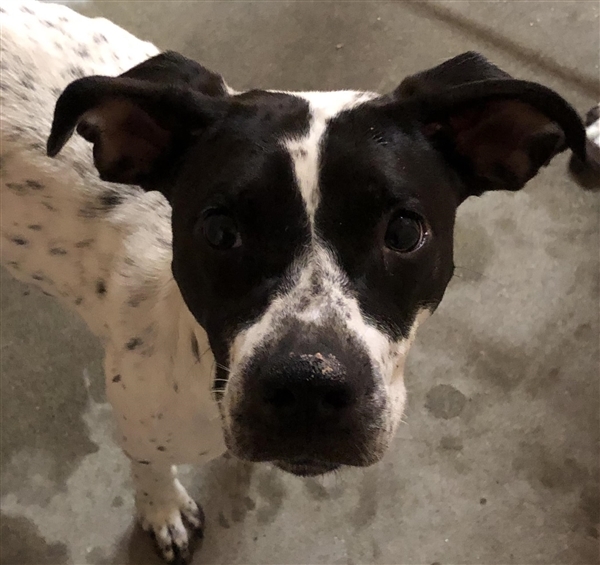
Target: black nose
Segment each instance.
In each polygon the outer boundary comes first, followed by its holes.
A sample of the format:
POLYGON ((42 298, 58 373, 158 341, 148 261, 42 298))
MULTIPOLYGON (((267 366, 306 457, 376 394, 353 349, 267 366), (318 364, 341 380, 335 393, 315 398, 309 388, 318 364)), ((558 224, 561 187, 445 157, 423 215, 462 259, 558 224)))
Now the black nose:
POLYGON ((336 424, 356 403, 357 393, 347 376, 347 370, 333 355, 315 354, 292 355, 271 361, 259 380, 260 400, 265 414, 281 423, 286 423, 294 426, 319 425, 327 422, 336 424))

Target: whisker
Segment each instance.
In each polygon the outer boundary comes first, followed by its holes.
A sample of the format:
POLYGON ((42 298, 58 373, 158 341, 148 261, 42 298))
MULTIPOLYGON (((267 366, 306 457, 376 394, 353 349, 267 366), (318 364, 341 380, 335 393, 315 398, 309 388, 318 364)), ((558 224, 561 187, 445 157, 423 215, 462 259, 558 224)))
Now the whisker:
POLYGON ((216 366, 221 369, 227 372, 228 374, 231 371, 230 368, 223 365, 215 361, 216 366))

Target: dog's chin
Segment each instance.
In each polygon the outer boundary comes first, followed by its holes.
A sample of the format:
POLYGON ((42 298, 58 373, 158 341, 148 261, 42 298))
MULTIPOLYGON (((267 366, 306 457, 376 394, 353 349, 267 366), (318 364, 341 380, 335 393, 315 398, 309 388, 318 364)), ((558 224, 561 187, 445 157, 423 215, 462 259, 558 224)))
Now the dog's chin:
POLYGON ((327 474, 336 470, 341 466, 340 464, 318 461, 314 460, 304 459, 303 460, 287 461, 281 460, 273 462, 275 466, 284 471, 300 477, 309 477, 327 474))

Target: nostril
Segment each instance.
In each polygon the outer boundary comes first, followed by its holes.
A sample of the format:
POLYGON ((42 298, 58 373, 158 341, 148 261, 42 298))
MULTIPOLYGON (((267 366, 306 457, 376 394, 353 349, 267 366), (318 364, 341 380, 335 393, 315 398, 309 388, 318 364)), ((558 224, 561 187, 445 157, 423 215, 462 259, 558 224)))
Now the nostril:
POLYGON ((323 403, 325 407, 332 408, 336 410, 340 410, 346 408, 351 404, 352 400, 352 396, 348 390, 327 391, 323 397, 323 403))
POLYGON ((290 389, 286 388, 276 388, 266 393, 265 398, 266 402, 276 408, 288 408, 294 405, 296 401, 296 398, 294 394, 290 389))

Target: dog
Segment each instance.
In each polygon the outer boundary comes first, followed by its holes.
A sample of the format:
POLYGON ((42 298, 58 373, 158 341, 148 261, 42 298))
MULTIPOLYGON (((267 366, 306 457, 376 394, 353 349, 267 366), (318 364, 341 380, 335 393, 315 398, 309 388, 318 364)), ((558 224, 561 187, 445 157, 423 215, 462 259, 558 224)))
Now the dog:
POLYGON ((271 463, 297 476, 319 475, 346 466, 372 466, 387 451, 405 404, 404 363, 419 326, 436 309, 453 274, 453 230, 457 207, 468 198, 497 190, 518 191, 560 152, 568 148, 585 161, 586 131, 576 111, 558 93, 536 83, 513 78, 478 54, 469 52, 405 79, 389 94, 349 91, 323 92, 235 91, 217 74, 174 52, 163 52, 103 19, 87 19, 65 7, 24 0, 2 2, 2 262, 17 279, 35 284, 79 313, 104 345, 107 396, 113 408, 120 443, 131 463, 138 517, 166 560, 187 559, 192 533, 203 529, 203 513, 176 479, 176 464, 203 464, 227 451, 242 460, 271 463))

